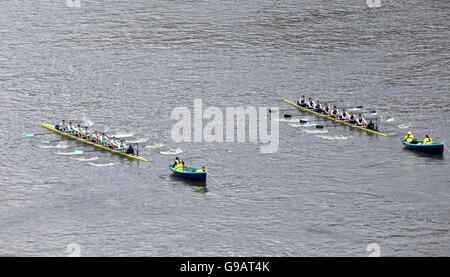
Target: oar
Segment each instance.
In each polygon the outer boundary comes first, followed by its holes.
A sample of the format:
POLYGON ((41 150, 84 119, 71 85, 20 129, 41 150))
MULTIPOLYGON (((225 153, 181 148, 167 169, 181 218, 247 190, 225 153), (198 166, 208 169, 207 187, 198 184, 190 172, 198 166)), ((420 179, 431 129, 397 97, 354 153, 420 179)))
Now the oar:
MULTIPOLYGON (((285 109, 283 110, 278 110, 279 112, 290 111, 294 111, 299 109, 285 109)), ((269 113, 272 113, 272 111, 273 110, 269 109, 269 113)))
POLYGON ((209 177, 211 177, 214 182, 218 185, 220 186, 220 185, 210 173, 208 172, 209 177))
POLYGON ((48 133, 39 133, 37 134, 26 134, 25 136, 28 138, 32 138, 32 137, 41 135, 50 134, 48 133))
POLYGON ((51 143, 63 141, 64 140, 57 140, 53 141, 41 141, 41 143, 46 144, 50 144, 51 143))
POLYGON ((292 116, 293 115, 285 114, 284 113, 284 118, 291 118, 292 116))
POLYGON ((444 146, 447 150, 448 151, 450 152, 450 151, 444 143, 444 146))

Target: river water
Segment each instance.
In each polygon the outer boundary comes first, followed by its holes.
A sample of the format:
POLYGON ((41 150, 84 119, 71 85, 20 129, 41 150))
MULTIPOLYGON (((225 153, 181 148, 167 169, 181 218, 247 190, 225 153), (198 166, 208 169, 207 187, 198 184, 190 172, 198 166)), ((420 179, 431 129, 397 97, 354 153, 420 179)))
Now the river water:
POLYGON ((448 151, 441 157, 420 154, 406 150, 399 140, 409 131, 421 139, 427 134, 435 140, 450 144, 449 1, 381 1, 381 8, 367 8, 366 1, 220 0, 197 1, 127 0, 115 1, 81 0, 80 7, 69 7, 65 1, 4 0, 0 4, 0 116, 2 153, 0 160, 0 256, 67 256, 73 251, 82 256, 368 256, 367 245, 377 243, 381 256, 449 256, 450 180, 448 151), (193 108, 194 99, 202 99, 204 107, 278 107, 282 110, 292 109, 282 99, 296 101, 301 94, 347 107, 364 106, 363 111, 377 111, 379 131, 387 133, 387 137, 373 135, 294 111, 280 111, 278 152, 262 154, 258 143, 220 142, 174 143, 171 134, 174 123, 171 113, 175 107, 193 108), (149 163, 128 160, 67 139, 43 145, 42 140, 56 141, 63 138, 40 127, 40 122, 57 123, 62 119, 92 124, 93 128, 140 142, 139 152, 149 163), (177 155, 193 166, 207 165, 210 175, 206 189, 174 178, 167 169, 177 155), (324 125, 324 130, 296 123, 299 118, 324 125), (26 133, 47 134, 25 139, 26 133), (84 155, 71 155, 76 150, 85 150, 84 155), (283 119, 283 113, 292 115, 291 119, 283 119))

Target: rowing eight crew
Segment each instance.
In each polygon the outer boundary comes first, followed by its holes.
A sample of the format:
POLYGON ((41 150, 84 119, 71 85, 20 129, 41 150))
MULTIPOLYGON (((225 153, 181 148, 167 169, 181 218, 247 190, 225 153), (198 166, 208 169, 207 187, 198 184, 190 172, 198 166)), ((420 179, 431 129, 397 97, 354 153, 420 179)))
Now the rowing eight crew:
POLYGON ((114 135, 111 139, 103 133, 100 134, 99 131, 91 132, 86 125, 83 129, 79 124, 75 126, 70 122, 67 124, 65 120, 61 120, 63 121, 58 125, 58 129, 61 131, 77 137, 82 138, 107 147, 124 152, 128 152, 129 146, 122 140, 118 141, 114 135))
POLYGON ((352 124, 356 124, 366 128, 373 129, 373 126, 367 126, 369 125, 360 113, 357 117, 353 112, 347 113, 344 108, 340 113, 336 106, 331 107, 326 103, 322 106, 319 100, 316 103, 310 98, 306 101, 304 94, 298 101, 297 103, 299 106, 314 110, 316 112, 325 114, 336 119, 343 120, 352 124))

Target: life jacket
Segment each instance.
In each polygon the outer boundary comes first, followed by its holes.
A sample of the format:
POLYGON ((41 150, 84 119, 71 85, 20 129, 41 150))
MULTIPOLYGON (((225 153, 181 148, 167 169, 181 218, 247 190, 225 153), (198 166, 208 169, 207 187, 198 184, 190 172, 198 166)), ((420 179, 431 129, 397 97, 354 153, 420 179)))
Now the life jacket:
POLYGON ((180 160, 176 160, 175 163, 176 163, 174 167, 175 170, 179 171, 183 171, 183 166, 184 168, 183 162, 180 160))
POLYGON ((423 144, 432 144, 432 139, 430 138, 425 138, 423 144))
POLYGON ((407 134, 404 139, 405 141, 409 143, 413 141, 414 140, 414 136, 411 134, 412 135, 408 134, 407 134))

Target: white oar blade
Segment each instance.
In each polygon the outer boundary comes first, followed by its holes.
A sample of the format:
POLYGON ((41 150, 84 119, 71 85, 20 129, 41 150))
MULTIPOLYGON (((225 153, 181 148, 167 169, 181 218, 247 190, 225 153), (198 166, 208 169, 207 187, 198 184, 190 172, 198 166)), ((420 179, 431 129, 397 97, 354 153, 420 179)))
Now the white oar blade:
POLYGON ((34 134, 26 134, 26 137, 29 138, 34 137, 34 134))
POLYGON ((74 153, 76 155, 82 155, 83 153, 83 151, 79 150, 75 150, 74 153))
POLYGON ((50 141, 41 141, 41 143, 46 144, 50 144, 50 141))

